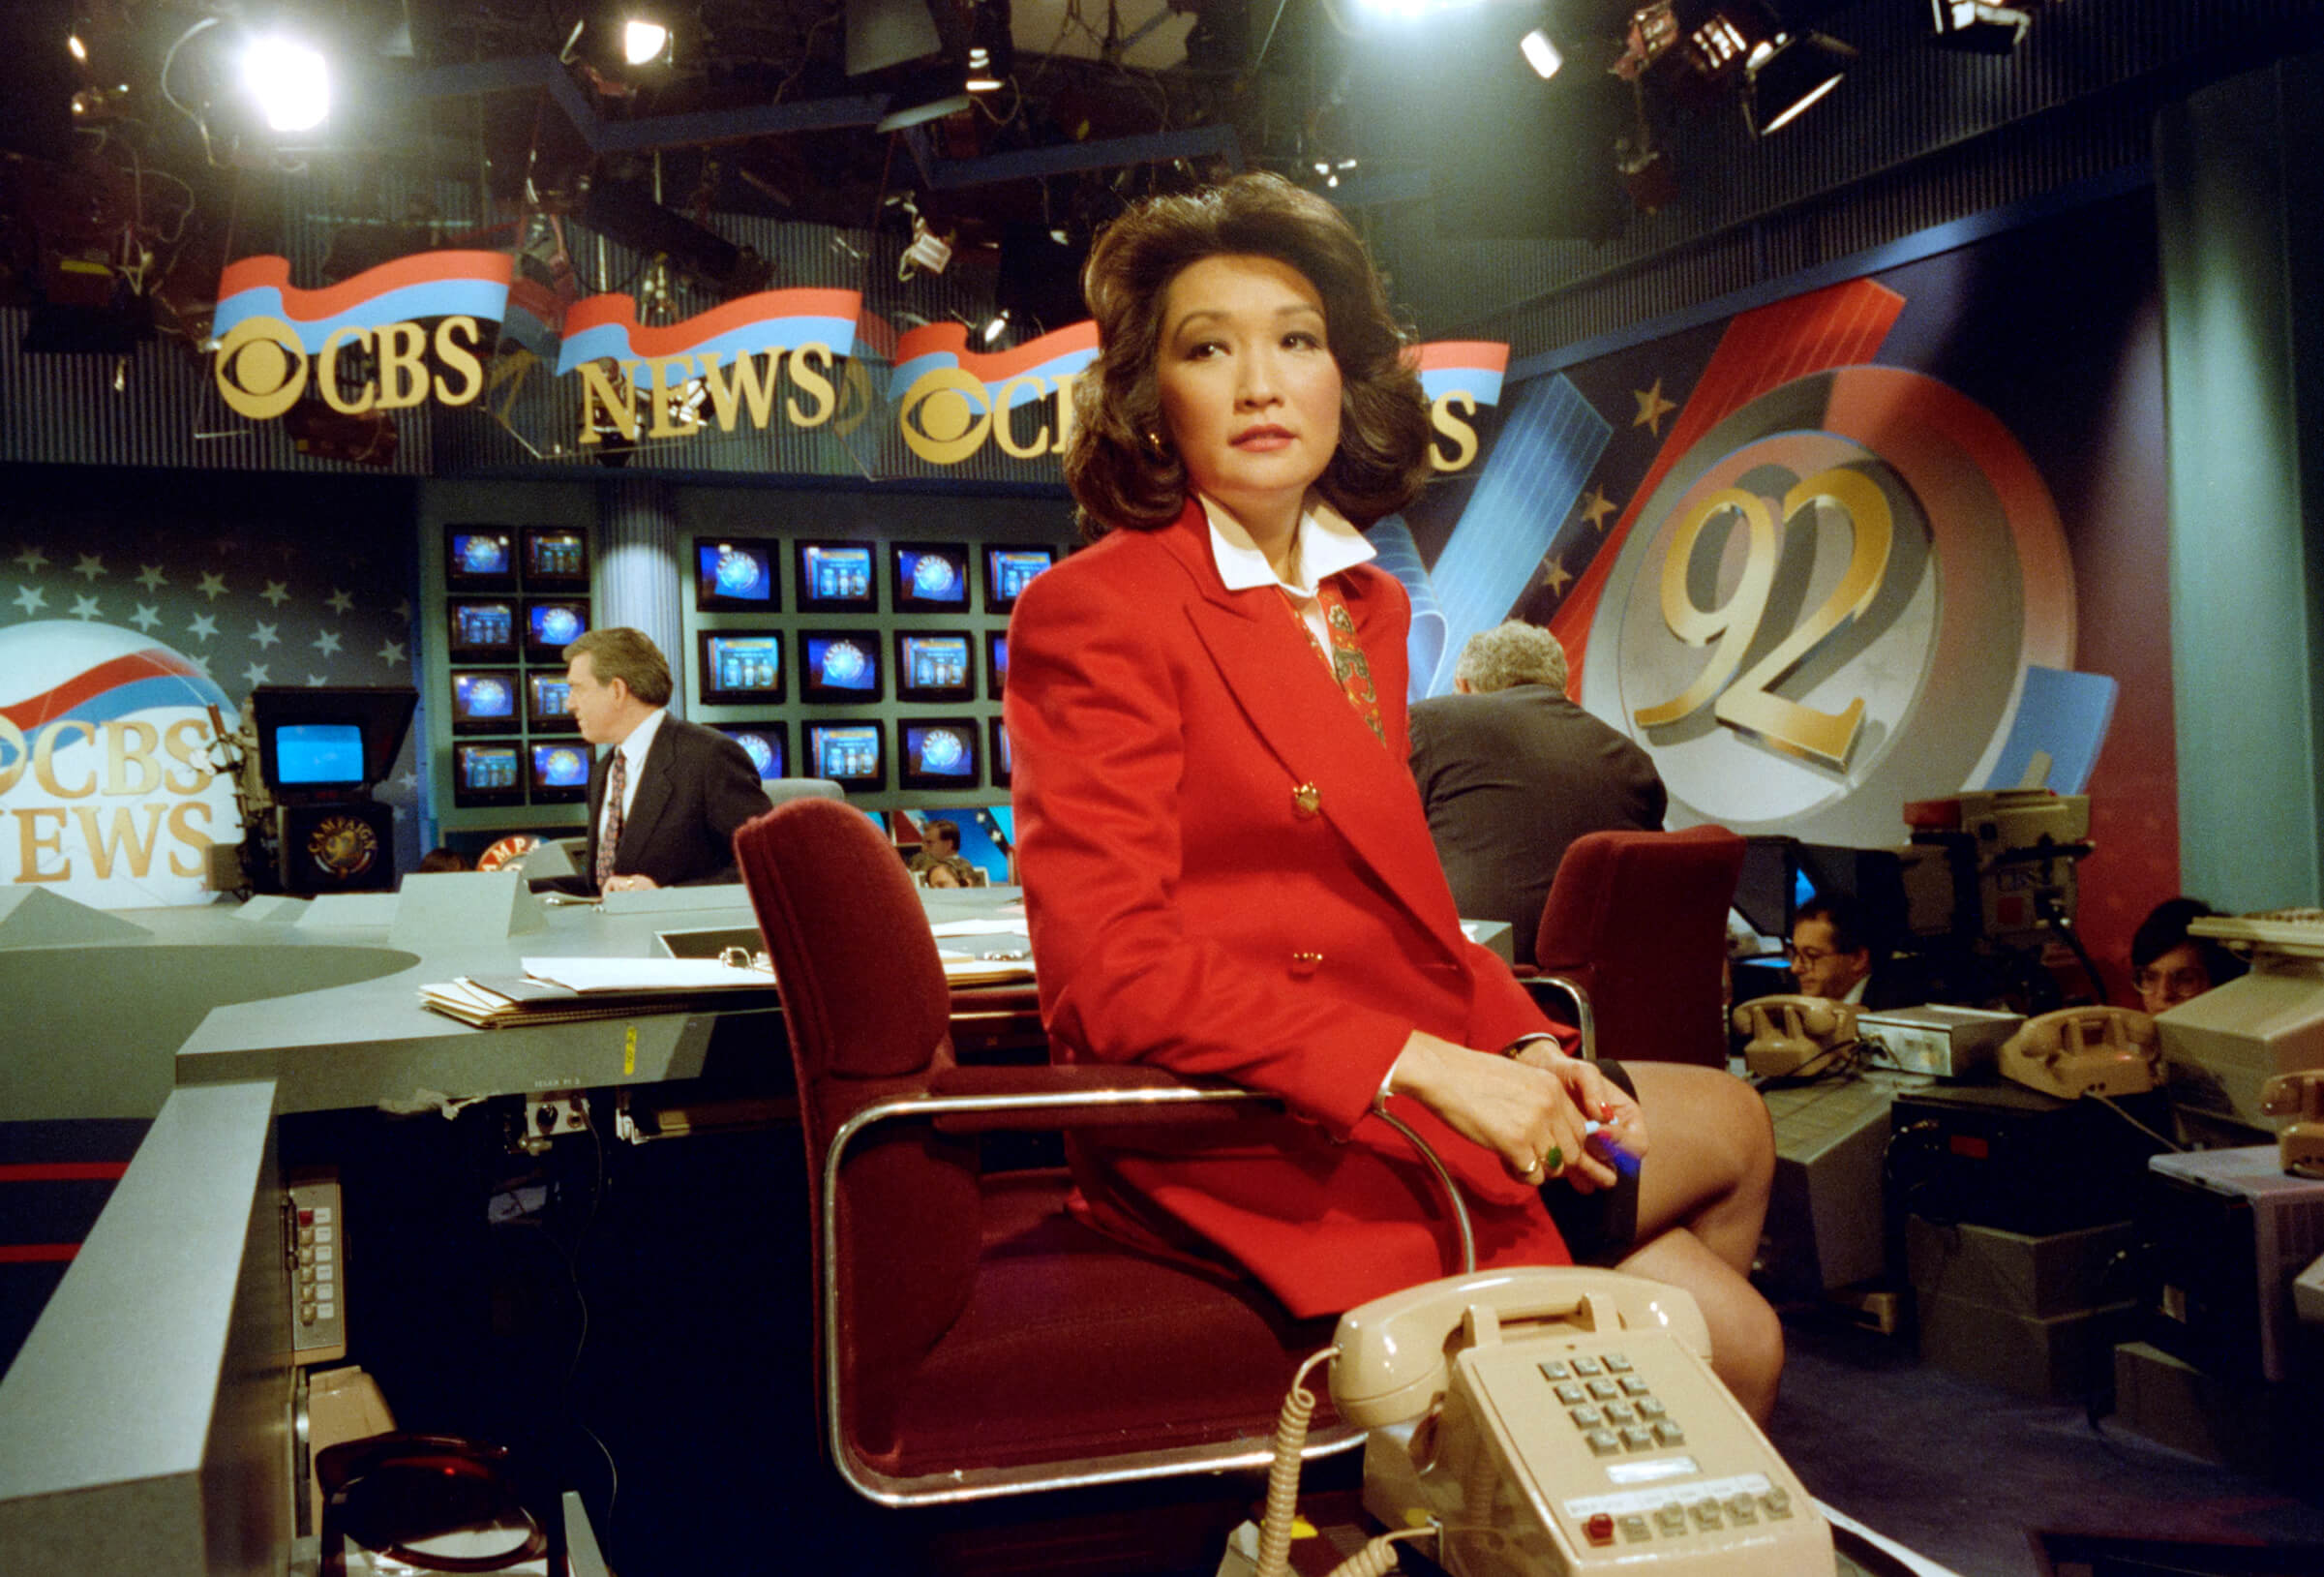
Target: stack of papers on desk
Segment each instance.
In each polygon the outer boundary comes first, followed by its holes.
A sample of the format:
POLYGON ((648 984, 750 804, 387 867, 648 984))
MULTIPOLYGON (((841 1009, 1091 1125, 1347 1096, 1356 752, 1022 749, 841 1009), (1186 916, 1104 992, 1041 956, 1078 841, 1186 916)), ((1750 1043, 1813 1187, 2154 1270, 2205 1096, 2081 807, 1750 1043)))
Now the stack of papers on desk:
POLYGON ((713 959, 632 958, 528 958, 522 960, 525 974, 462 978, 419 987, 423 1006, 479 1028, 565 1022, 649 1013, 676 1013, 700 1008, 730 1009, 760 1005, 748 999, 764 994, 766 1007, 774 1005, 775 981, 769 969, 732 966, 713 959))

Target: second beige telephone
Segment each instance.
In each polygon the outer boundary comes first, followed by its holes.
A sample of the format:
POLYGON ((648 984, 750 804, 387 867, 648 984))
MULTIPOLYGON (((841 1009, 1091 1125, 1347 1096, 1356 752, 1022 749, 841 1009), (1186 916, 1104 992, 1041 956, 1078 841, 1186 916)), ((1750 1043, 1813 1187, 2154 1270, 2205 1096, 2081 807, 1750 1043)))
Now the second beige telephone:
POLYGON ((1455 1577, 1527 1577, 1642 1570, 1740 1577, 1796 1577, 1834 1570, 1831 1532, 1804 1489, 1707 1366, 1711 1341, 1698 1307, 1684 1290, 1632 1276, 1570 1267, 1482 1272, 1421 1286, 1349 1311, 1339 1323, 1330 1390, 1343 1419, 1370 1428, 1363 1479, 1366 1510, 1392 1529, 1438 1525, 1437 1561, 1455 1577))

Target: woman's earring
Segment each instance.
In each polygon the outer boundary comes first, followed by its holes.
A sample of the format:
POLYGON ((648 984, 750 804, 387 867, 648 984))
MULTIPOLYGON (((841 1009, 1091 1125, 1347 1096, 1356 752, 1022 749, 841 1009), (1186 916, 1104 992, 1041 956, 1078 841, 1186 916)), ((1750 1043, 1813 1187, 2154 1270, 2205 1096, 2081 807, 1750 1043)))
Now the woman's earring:
POLYGON ((1145 435, 1145 444, 1149 451, 1158 459, 1169 459, 1171 453, 1167 442, 1158 431, 1149 430, 1145 435))

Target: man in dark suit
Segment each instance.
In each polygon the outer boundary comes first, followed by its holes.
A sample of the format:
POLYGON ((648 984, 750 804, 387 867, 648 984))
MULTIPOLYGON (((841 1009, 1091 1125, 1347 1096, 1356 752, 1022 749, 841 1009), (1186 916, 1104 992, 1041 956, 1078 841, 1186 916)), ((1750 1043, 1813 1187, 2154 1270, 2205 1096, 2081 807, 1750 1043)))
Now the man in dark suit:
POLYGON ((1556 866, 1573 839, 1595 830, 1660 830, 1668 793, 1645 749, 1566 698, 1566 655, 1553 634, 1514 620, 1470 638, 1456 666, 1455 694, 1423 700, 1410 708, 1410 766, 1426 807, 1432 835, 1463 917, 1510 923, 1516 960, 1530 965, 1541 916, 1556 866))
POLYGON ((1909 960, 1891 957, 1865 907, 1844 893, 1832 892, 1817 895, 1798 908, 1786 956, 1795 973, 1800 994, 1832 999, 1876 1012, 1928 1001, 1925 982, 1916 979, 1909 960))
POLYGON ((731 843, 735 829, 770 807, 755 768, 741 744, 722 734, 670 715, 665 710, 674 687, 663 653, 646 635, 632 628, 615 627, 588 631, 561 652, 568 664, 569 707, 586 741, 612 747, 594 764, 589 789, 589 878, 599 892, 739 881, 731 843))

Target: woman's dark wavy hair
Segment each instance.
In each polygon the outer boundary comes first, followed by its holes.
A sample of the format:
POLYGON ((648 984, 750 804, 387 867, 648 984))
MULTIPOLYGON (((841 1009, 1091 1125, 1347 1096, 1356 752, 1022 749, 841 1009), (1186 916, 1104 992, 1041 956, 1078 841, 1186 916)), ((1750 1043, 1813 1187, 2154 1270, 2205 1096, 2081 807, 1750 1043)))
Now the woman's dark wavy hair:
POLYGON ((1354 524, 1366 526, 1408 502, 1428 478, 1431 423, 1415 365, 1360 239, 1341 212, 1323 198, 1275 175, 1252 172, 1197 193, 1150 198, 1113 222, 1098 238, 1083 271, 1083 290, 1101 338, 1098 362, 1076 384, 1076 427, 1065 457, 1065 476, 1079 506, 1082 533, 1093 540, 1118 526, 1150 531, 1169 524, 1182 509, 1190 484, 1180 457, 1148 441, 1164 428, 1157 366, 1167 285, 1183 268, 1212 256, 1261 256, 1291 265, 1314 286, 1324 304, 1327 340, 1343 379, 1341 441, 1316 490, 1354 524))

